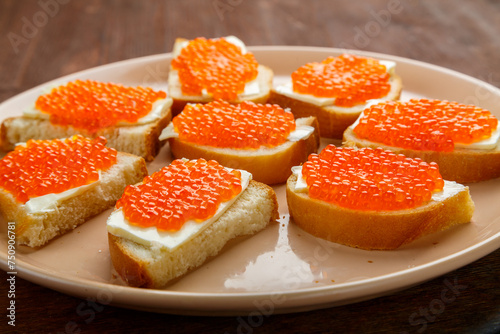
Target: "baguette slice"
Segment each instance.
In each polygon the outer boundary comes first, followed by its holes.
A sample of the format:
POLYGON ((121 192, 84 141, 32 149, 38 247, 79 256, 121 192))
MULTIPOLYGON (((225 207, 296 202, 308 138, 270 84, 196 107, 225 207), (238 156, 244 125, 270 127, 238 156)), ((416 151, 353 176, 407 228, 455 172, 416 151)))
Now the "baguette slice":
POLYGON ((415 158, 419 158, 427 162, 435 162, 439 165, 439 169, 443 179, 464 183, 478 182, 500 177, 500 147, 497 145, 496 149, 488 150, 477 150, 457 148, 451 152, 425 151, 420 151, 389 146, 359 138, 354 134, 352 125, 344 131, 343 142, 343 146, 360 147, 368 147, 375 148, 380 147, 385 150, 389 150, 397 154, 402 154, 408 157, 415 158))
POLYGON ((294 173, 288 180, 286 191, 289 211, 293 222, 310 234, 334 242, 353 247, 370 250, 392 250, 409 243, 422 236, 449 228, 455 225, 470 222, 474 209, 474 204, 470 196, 468 187, 442 201, 436 201, 432 200, 426 204, 414 209, 391 211, 363 211, 348 209, 322 201, 310 198, 307 193, 294 191, 297 177, 294 173))
POLYGON ((112 207, 121 196, 126 186, 141 181, 148 173, 144 159, 127 153, 118 152, 116 164, 101 173, 100 179, 98 184, 73 197, 62 200, 53 211, 41 213, 28 213, 24 205, 20 205, 12 194, 0 188, 0 209, 6 220, 16 222, 16 240, 18 244, 34 247, 42 246, 55 237, 73 229, 99 213, 112 207))
POLYGON ((114 148, 118 151, 128 153, 142 157, 147 161, 152 161, 158 153, 162 145, 158 138, 161 132, 168 124, 172 117, 170 109, 171 100, 164 109, 160 118, 154 122, 132 126, 119 126, 106 128, 98 131, 97 133, 91 134, 71 126, 66 126, 54 125, 48 120, 25 117, 16 117, 8 118, 2 122, 0 132, 0 143, 2 149, 8 151, 13 149, 16 143, 26 142, 30 139, 47 139, 66 138, 78 134, 93 138, 103 135, 107 140, 107 146, 114 148))
POLYGON ((248 187, 223 215, 194 238, 171 251, 165 248, 157 247, 147 247, 130 240, 108 233, 109 244, 111 259, 115 269, 122 279, 130 286, 149 288, 162 288, 170 281, 200 266, 209 258, 217 255, 228 241, 239 236, 252 235, 262 230, 270 223, 278 219, 278 205, 275 193, 271 187, 255 181, 251 180, 248 187))
POLYGON ((284 183, 291 174, 291 167, 299 165, 306 160, 309 154, 317 152, 320 142, 320 138, 318 128, 318 123, 315 117, 308 117, 295 120, 297 125, 306 125, 314 127, 314 131, 308 138, 300 140, 296 142, 289 142, 274 148, 267 148, 256 150, 244 150, 212 147, 203 145, 194 144, 182 141, 177 138, 169 138, 169 142, 172 154, 176 158, 181 158, 194 159, 203 158, 206 160, 216 160, 222 165, 230 168, 246 170, 252 174, 254 180, 270 185, 273 184, 284 183))
MULTIPOLYGON (((276 89, 272 89, 268 101, 271 104, 277 104, 284 108, 290 108, 296 118, 311 116, 315 116, 318 120, 320 127, 320 133, 322 137, 328 138, 341 139, 344 132, 349 125, 353 124, 362 112, 364 105, 356 106, 352 108, 342 108, 335 106, 321 106, 295 99, 280 93, 276 89)), ((401 78, 395 74, 391 77, 392 85, 391 90, 384 100, 398 100, 400 96, 402 88, 402 83, 401 78)))
MULTIPOLYGON (((187 96, 182 94, 181 85, 179 80, 172 70, 170 70, 168 80, 168 96, 173 98, 172 112, 174 117, 175 116, 180 113, 188 103, 207 103, 213 101, 212 97, 196 96, 187 96)), ((236 103, 240 103, 243 101, 250 101, 256 103, 266 103, 269 97, 272 86, 274 72, 268 67, 263 65, 258 65, 258 74, 256 79, 259 86, 259 93, 248 95, 243 98, 227 102, 236 103)), ((174 44, 174 50, 180 50, 180 45, 188 41, 187 39, 181 38, 177 38, 174 44)))

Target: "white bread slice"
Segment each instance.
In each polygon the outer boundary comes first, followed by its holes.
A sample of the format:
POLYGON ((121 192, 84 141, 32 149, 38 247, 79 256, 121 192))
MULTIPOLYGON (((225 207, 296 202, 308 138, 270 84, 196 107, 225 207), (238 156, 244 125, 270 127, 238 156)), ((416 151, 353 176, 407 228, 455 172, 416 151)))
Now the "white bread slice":
MULTIPOLYGON (((272 89, 268 101, 271 104, 277 104, 284 108, 290 108, 296 118, 314 116, 317 118, 320 126, 320 133, 322 137, 328 138, 341 139, 344 131, 349 125, 353 124, 362 112, 364 105, 354 107, 346 111, 346 108, 340 108, 336 106, 320 106, 307 102, 295 99, 280 93, 275 89, 272 89)), ((402 88, 402 83, 401 78, 395 74, 391 78, 391 89, 387 96, 382 99, 387 100, 398 100, 400 96, 402 88)))
MULTIPOLYGON (((170 70, 168 80, 168 96, 173 98, 172 112, 174 117, 175 116, 180 113, 184 108, 187 103, 207 103, 213 101, 212 97, 196 96, 186 96, 182 94, 181 85, 176 76, 174 76, 172 70, 170 70)), ((273 72, 269 67, 262 65, 258 65, 258 74, 256 79, 259 86, 259 93, 249 95, 244 97, 244 98, 233 101, 227 101, 233 103, 240 103, 243 101, 250 101, 256 103, 266 103, 269 97, 272 86, 273 78, 273 72)), ((174 50, 179 49, 180 45, 188 41, 187 39, 181 38, 177 38, 174 44, 174 50)))
POLYGON ((251 180, 248 187, 223 215, 195 237, 171 251, 165 248, 157 247, 147 247, 127 239, 108 233, 109 244, 111 259, 115 269, 122 279, 130 286, 149 288, 159 288, 163 287, 173 280, 200 266, 210 258, 216 256, 226 244, 229 241, 239 236, 252 235, 262 230, 270 223, 275 222, 278 218, 278 205, 275 193, 271 187, 255 181, 251 180))
POLYGON ((432 200, 422 206, 412 209, 393 211, 365 211, 348 209, 323 201, 310 198, 306 192, 295 192, 295 185, 298 177, 294 173, 287 181, 286 196, 291 220, 305 231, 317 237, 349 246, 369 250, 392 250, 409 243, 422 236, 449 228, 455 225, 470 222, 474 209, 474 204, 470 196, 468 187, 454 195, 449 197, 442 201, 432 200))
POLYGON ((107 139, 107 146, 115 149, 118 151, 128 153, 142 157, 147 161, 152 161, 158 153, 163 143, 158 140, 160 133, 168 124, 173 116, 168 105, 163 111, 160 118, 150 123, 127 126, 121 126, 111 127, 100 130, 94 134, 90 134, 83 130, 76 129, 71 126, 66 126, 54 125, 48 120, 25 117, 14 117, 5 119, 1 124, 0 135, 0 143, 2 149, 8 151, 13 149, 16 143, 26 142, 30 139, 48 139, 65 138, 70 137, 76 134, 80 134, 92 138, 102 136, 107 139))
POLYGON ((236 169, 242 169, 251 173, 254 180, 270 185, 273 184, 284 183, 291 174, 291 168, 307 160, 309 154, 317 152, 320 142, 320 137, 318 129, 318 123, 315 117, 307 117, 305 118, 296 119, 297 126, 304 125, 312 126, 315 130, 308 138, 300 140, 296 142, 289 142, 274 148, 264 148, 256 150, 247 150, 220 148, 194 144, 182 141, 177 138, 169 138, 169 142, 172 154, 176 158, 181 158, 194 159, 203 158, 206 160, 216 160, 223 166, 236 169))
POLYGON ((500 147, 497 145, 496 149, 488 150, 478 150, 459 148, 454 149, 452 152, 422 151, 401 148, 389 146, 359 138, 354 134, 352 125, 344 131, 343 142, 343 146, 360 147, 366 147, 375 148, 380 147, 385 150, 389 150, 397 154, 402 154, 408 157, 415 158, 419 158, 427 162, 435 162, 439 165, 439 169, 443 179, 463 183, 478 182, 500 177, 500 147))
POLYGON ((54 211, 39 213, 28 213, 24 205, 20 205, 12 195, 0 188, 0 210, 6 220, 16 222, 16 240, 18 244, 34 247, 42 246, 55 237, 75 228, 92 217, 112 207, 121 196, 126 186, 140 182, 148 174, 145 162, 143 158, 126 153, 118 152, 116 164, 101 173, 99 184, 73 197, 62 200, 54 211))

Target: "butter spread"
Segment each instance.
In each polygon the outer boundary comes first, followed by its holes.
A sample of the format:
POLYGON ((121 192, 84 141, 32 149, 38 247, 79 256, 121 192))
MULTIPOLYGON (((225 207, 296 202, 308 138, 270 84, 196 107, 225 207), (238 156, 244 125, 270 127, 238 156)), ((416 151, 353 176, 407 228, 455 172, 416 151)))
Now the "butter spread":
MULTIPOLYGON (((135 123, 123 122, 119 122, 114 126, 128 126, 132 125, 145 124, 153 122, 161 118, 165 110, 171 107, 173 100, 168 97, 164 99, 159 99, 153 103, 152 107, 148 114, 138 119, 135 123)), ((39 119, 43 119, 50 120, 50 114, 41 112, 40 110, 36 109, 34 104, 22 112, 24 117, 39 119)))
MULTIPOLYGON (((314 132, 314 128, 310 126, 306 125, 297 125, 295 130, 290 133, 287 140, 291 142, 296 142, 301 140, 306 139, 314 132)), ((163 140, 171 138, 177 138, 179 137, 178 133, 174 129, 173 123, 170 123, 167 127, 163 129, 160 135, 159 140, 163 140)))
POLYGON ((114 235, 125 238, 146 246, 158 246, 172 250, 187 242, 199 234, 219 218, 239 197, 247 187, 252 177, 250 173, 240 169, 241 174, 242 188, 241 192, 230 200, 225 202, 222 202, 214 216, 202 222, 197 222, 193 220, 188 221, 182 226, 180 230, 174 232, 162 231, 158 231, 156 227, 152 227, 144 228, 130 224, 124 216, 121 209, 115 210, 110 216, 107 221, 107 228, 108 232, 114 235))
MULTIPOLYGON (((288 97, 298 100, 316 105, 321 107, 328 106, 333 106, 335 98, 316 97, 311 94, 304 94, 298 93, 293 90, 293 85, 291 80, 286 83, 275 88, 277 92, 288 97)), ((364 104, 351 107, 343 107, 335 106, 339 110, 341 110, 346 113, 355 113, 360 111, 365 108, 366 104, 371 103, 377 103, 386 100, 383 96, 382 98, 369 100, 364 104)), ((387 96, 391 94, 394 87, 395 87, 394 82, 392 79, 395 72, 395 62, 382 60, 378 62, 385 65, 387 73, 391 74, 391 78, 389 81, 391 88, 387 96)))
MULTIPOLYGON (((492 132, 491 136, 487 138, 477 142, 469 144, 459 143, 454 143, 454 147, 457 148, 476 150, 491 150, 496 148, 498 144, 500 137, 500 127, 496 127, 498 128, 492 132)), ((364 115, 365 114, 361 113, 357 120, 350 126, 353 130, 364 115)), ((374 102, 366 106, 366 109, 373 104, 377 104, 374 102)))
MULTIPOLYGON (((444 180, 444 186, 442 191, 436 192, 432 194, 431 200, 436 201, 442 201, 457 194, 465 188, 465 186, 461 184, 451 181, 444 180)), ((302 166, 293 166, 292 169, 293 174, 297 176, 297 180, 294 191, 306 193, 307 191, 307 184, 305 180, 302 175, 302 166)))
POLYGON ((73 188, 60 193, 53 193, 37 197, 30 198, 24 205, 27 212, 31 214, 39 214, 49 212, 56 211, 58 206, 61 202, 65 200, 79 195, 93 188, 99 184, 99 179, 89 184, 73 188))

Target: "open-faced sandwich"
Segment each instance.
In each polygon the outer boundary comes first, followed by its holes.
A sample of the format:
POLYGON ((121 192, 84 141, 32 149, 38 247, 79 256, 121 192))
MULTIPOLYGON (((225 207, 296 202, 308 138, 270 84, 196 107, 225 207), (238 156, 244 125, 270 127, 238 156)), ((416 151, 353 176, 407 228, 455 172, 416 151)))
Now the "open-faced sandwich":
POLYGON ((469 222, 475 209, 467 187, 452 181, 443 181, 437 165, 410 158, 380 149, 343 147, 339 148, 329 144, 320 154, 312 154, 304 165, 294 169, 294 174, 288 179, 286 192, 291 221, 312 235, 334 242, 357 248, 386 250, 395 249, 427 234, 447 229, 455 225, 469 222))
POLYGON ((158 136, 171 119, 171 111, 172 99, 166 96, 165 92, 155 90, 145 87, 127 87, 119 84, 99 82, 92 80, 75 80, 59 86, 48 88, 46 92, 38 97, 34 105, 24 111, 21 117, 8 118, 1 123, 0 139, 1 147, 5 150, 12 150, 15 144, 33 139, 45 139, 66 138, 78 134, 91 138, 102 136, 108 140, 108 146, 120 151, 140 156, 149 161, 153 160, 161 146, 158 136))
POLYGON ((238 103, 244 101, 251 101, 257 103, 266 103, 272 86, 273 74, 271 69, 258 63, 252 53, 248 52, 243 42, 234 36, 228 36, 214 39, 199 38, 188 40, 180 38, 176 39, 173 49, 168 81, 168 94, 174 101, 172 109, 174 116, 181 112, 187 103, 205 103, 215 100, 224 100, 233 103, 238 103))
POLYGON ((305 161, 310 153, 317 152, 319 141, 318 125, 315 117, 308 117, 295 120, 293 114, 276 105, 258 104, 251 102, 243 102, 239 104, 233 104, 223 101, 216 101, 205 104, 190 104, 185 107, 182 113, 174 117, 171 123, 162 133, 160 139, 169 139, 171 151, 175 158, 179 158, 215 160, 227 167, 246 170, 252 174, 254 180, 268 184, 284 183, 291 173, 291 167, 300 164, 305 161))
POLYGON ((130 286, 153 288, 161 288, 173 280, 200 266, 209 258, 217 255, 227 242, 239 236, 252 235, 263 229, 278 218, 278 206, 275 193, 271 187, 251 179, 251 174, 245 171, 227 169, 215 161, 178 159, 145 179, 141 184, 127 187, 122 198, 117 202, 115 210, 108 219, 107 224, 111 259, 115 269, 122 279, 130 286))
POLYGON ((473 105, 467 105, 448 101, 424 99, 414 99, 404 102, 386 102, 373 105, 366 109, 358 121, 347 129, 344 134, 344 145, 362 147, 381 147, 409 157, 417 157, 428 162, 436 162, 444 179, 463 183, 483 181, 500 176, 500 149, 498 143, 500 136, 500 131, 496 117, 489 111, 473 105))
POLYGON ((320 127, 320 133, 322 137, 341 139, 346 128, 356 120, 366 105, 374 101, 395 100, 399 98, 402 88, 401 78, 396 74, 394 62, 378 60, 370 58, 347 54, 343 54, 337 57, 329 57, 323 61, 305 64, 292 73, 290 81, 272 89, 268 102, 279 105, 285 108, 290 108, 296 118, 311 116, 315 116, 318 120, 320 127))
POLYGON ((143 158, 114 150, 105 146, 106 140, 102 137, 89 139, 76 135, 66 139, 42 140, 31 140, 24 144, 20 144, 0 160, 0 209, 6 220, 15 222, 16 240, 18 244, 34 247, 43 245, 53 238, 75 228, 92 217, 113 206, 121 196, 126 186, 141 181, 147 174, 146 165, 143 158))

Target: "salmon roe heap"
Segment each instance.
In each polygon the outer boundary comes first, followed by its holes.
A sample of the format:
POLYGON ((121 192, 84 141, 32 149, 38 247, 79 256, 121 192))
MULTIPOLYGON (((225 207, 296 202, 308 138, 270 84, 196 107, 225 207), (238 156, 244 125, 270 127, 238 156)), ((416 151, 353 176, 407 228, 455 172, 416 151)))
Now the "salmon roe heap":
POLYGON ((35 104, 35 108, 43 113, 49 114, 51 123, 63 126, 72 126, 78 129, 86 130, 90 133, 94 133, 103 128, 114 126, 119 122, 136 123, 138 119, 147 115, 152 109, 153 103, 160 99, 166 98, 166 93, 162 91, 155 91, 151 88, 146 87, 128 87, 118 84, 101 82, 89 80, 77 80, 55 88, 50 93, 39 96, 35 104))
POLYGON ((360 138, 391 146, 417 150, 442 151, 449 152, 454 150, 454 143, 469 144, 489 138, 497 127, 498 121, 489 111, 475 106, 446 101, 423 99, 413 99, 407 102, 385 102, 374 105, 364 110, 363 115, 353 131, 360 138))
POLYGON ((366 103, 367 100, 381 98, 387 95, 392 87, 389 82, 390 76, 386 69, 386 66, 382 64, 377 60, 353 55, 344 54, 338 57, 329 57, 321 62, 317 62, 309 63, 301 67, 291 74, 294 93, 307 94, 322 98, 335 98, 333 105, 341 107, 351 107, 357 105, 366 103))
POLYGON ((44 140, 29 140, 26 144, 16 146, 15 150, 8 153, 0 162, 0 186, 9 192, 21 203, 26 203, 30 198, 37 197, 53 193, 60 193, 73 188, 89 184, 99 179, 99 171, 107 169, 116 163, 117 151, 105 146, 106 140, 103 136, 95 139, 88 139, 77 135, 66 139, 44 140))
POLYGON ((249 53, 243 54, 241 49, 237 46, 229 42, 225 38, 213 39, 197 38, 194 40, 190 41, 188 45, 181 50, 180 55, 173 59, 171 63, 172 68, 178 71, 182 94, 190 96, 201 96, 203 89, 215 99, 220 99, 232 101, 237 99, 237 95, 243 93, 247 82, 251 81, 257 77, 258 71, 258 64, 253 54, 249 53))
POLYGON ((234 105, 224 101, 215 101, 205 104, 187 105, 181 113, 173 119, 174 129, 179 135, 179 139, 188 142, 215 147, 241 149, 257 149, 261 147, 275 147, 286 142, 290 133, 295 130, 296 126, 293 114, 276 105, 266 104, 258 104, 251 102, 244 102, 234 105))
POLYGON ((389 211, 415 208, 430 200, 433 192, 443 190, 444 183, 437 164, 424 162, 419 159, 413 159, 384 150, 367 148, 358 149, 347 147, 338 148, 330 144, 318 154, 311 154, 302 169, 302 174, 306 181, 310 198, 316 199, 332 203, 345 208, 357 210, 389 211))
POLYGON ((229 200, 241 192, 242 188, 241 181, 241 172, 237 170, 228 170, 213 160, 207 161, 203 159, 195 160, 178 159, 154 174, 145 178, 142 184, 129 186, 125 190, 123 195, 116 205, 117 208, 122 208, 125 218, 133 225, 144 227, 156 226, 157 230, 164 231, 178 231, 188 219, 200 222, 214 216, 220 204, 229 200))

